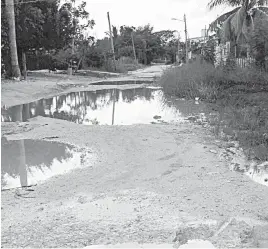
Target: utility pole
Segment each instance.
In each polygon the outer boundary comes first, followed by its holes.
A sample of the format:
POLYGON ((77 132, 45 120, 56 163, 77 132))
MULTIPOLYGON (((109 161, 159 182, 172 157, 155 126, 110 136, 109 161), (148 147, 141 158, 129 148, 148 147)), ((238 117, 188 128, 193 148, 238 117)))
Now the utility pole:
POLYGON ((180 34, 178 31, 178 45, 177 49, 178 51, 177 50, 178 54, 177 62, 181 61, 180 60, 179 56, 180 52, 180 34))
POLYGON ((188 64, 188 51, 187 36, 187 27, 186 16, 184 13, 184 17, 185 31, 185 43, 186 57, 186 64, 188 64))
POLYGON ((132 31, 131 33, 131 37, 132 41, 133 51, 135 63, 137 63, 136 55, 134 42, 133 33, 132 31))
POLYGON ((107 12, 107 16, 108 20, 109 28, 110 37, 111 47, 113 55, 113 59, 115 71, 116 71, 115 55, 114 48, 113 39, 111 27, 110 20, 109 12, 107 12))

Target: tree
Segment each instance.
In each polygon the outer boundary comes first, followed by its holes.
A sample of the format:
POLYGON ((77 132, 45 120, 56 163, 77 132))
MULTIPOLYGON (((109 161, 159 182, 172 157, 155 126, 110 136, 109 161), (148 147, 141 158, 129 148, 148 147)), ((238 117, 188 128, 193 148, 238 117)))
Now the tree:
POLYGON ((21 77, 21 73, 19 67, 17 51, 16 34, 15 22, 14 5, 14 0, 5 0, 5 4, 6 14, 8 26, 8 34, 10 50, 11 60, 12 72, 12 76, 16 77, 14 78, 19 78, 21 77))
POLYGON ((76 7, 75 4, 75 0, 70 0, 62 5, 59 11, 61 13, 59 17, 59 22, 63 31, 62 34, 66 41, 69 40, 70 42, 68 47, 68 45, 62 50, 69 50, 71 47, 71 56, 69 56, 69 63, 68 67, 71 68, 73 67, 73 60, 75 56, 75 51, 79 44, 84 44, 88 40, 85 36, 86 31, 94 26, 95 24, 94 20, 89 19, 89 12, 85 11, 86 2, 84 1, 76 7))
MULTIPOLYGON (((33 1, 21 0, 19 4, 16 4, 14 8, 15 16, 16 36, 16 40, 18 55, 18 63, 23 64, 22 68, 26 69, 26 53, 32 53, 37 57, 40 51, 48 51, 51 49, 55 49, 59 48, 64 44, 61 40, 60 33, 58 29, 59 25, 57 25, 57 18, 59 15, 58 7, 59 3, 57 0, 33 1)), ((10 19, 7 15, 7 11, 1 10, 1 17, 2 25, 1 34, 2 46, 1 50, 3 55, 2 59, 6 69, 8 70, 11 66, 9 62, 10 52, 8 38, 8 33, 7 24, 10 19)), ((10 74, 11 76, 11 72, 6 72, 10 74)))
POLYGON ((27 69, 26 52, 30 49, 34 49, 36 50, 42 47, 42 42, 44 41, 43 32, 43 24, 45 23, 44 16, 40 8, 34 4, 28 3, 24 3, 16 6, 15 10, 16 16, 15 21, 16 19, 16 26, 17 42, 19 54, 19 58, 21 58, 22 69, 25 80, 27 76, 27 69))
MULTIPOLYGON (((268 17, 264 10, 267 8, 261 8, 260 6, 267 5, 268 1, 266 0, 211 0, 208 6, 212 9, 217 6, 222 4, 226 4, 236 8, 232 11, 226 13, 218 18, 211 24, 211 28, 215 29, 218 24, 222 24, 221 37, 223 42, 227 41, 231 41, 231 48, 235 48, 239 44, 249 44, 252 42, 254 29, 256 27, 262 26, 264 31, 267 29, 268 17), (258 8, 254 7, 257 6, 258 8)), ((254 49, 262 50, 264 46, 265 41, 260 44, 254 49)), ((263 56, 256 57, 256 61, 264 59, 265 54, 263 52, 263 56)), ((233 52, 237 50, 233 50, 233 52)), ((257 54, 261 54, 260 52, 257 54)))

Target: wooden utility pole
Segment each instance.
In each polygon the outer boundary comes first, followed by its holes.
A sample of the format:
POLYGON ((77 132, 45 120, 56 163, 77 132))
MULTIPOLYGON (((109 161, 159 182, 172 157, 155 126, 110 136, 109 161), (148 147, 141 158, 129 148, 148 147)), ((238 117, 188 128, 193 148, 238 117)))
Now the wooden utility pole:
POLYGON ((184 13, 184 17, 185 31, 185 43, 186 57, 186 65, 188 62, 188 51, 187 36, 187 27, 186 16, 184 13))
POLYGON ((132 40, 133 51, 135 63, 137 63, 136 55, 134 42, 133 33, 134 32, 131 32, 131 36, 132 40))
POLYGON ((180 58, 179 54, 180 56, 180 34, 178 31, 178 42, 177 51, 178 55, 177 62, 181 61, 180 60, 179 56, 180 58))
POLYGON ((24 80, 27 80, 27 67, 26 54, 24 50, 22 53, 22 58, 23 72, 24 80))
POLYGON ((109 28, 110 37, 111 47, 113 55, 113 59, 115 71, 116 71, 115 55, 114 49, 113 38, 111 27, 110 20, 109 12, 107 12, 107 16, 108 20, 109 28))

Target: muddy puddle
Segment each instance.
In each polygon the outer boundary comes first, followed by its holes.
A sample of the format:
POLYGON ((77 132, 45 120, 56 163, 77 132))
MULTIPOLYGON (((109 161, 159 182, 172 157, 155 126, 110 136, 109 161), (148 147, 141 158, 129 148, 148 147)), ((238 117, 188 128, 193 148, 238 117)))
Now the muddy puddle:
POLYGON ((90 150, 52 141, 33 140, 27 139, 23 140, 9 141, 2 136, 1 143, 2 154, 1 161, 1 189, 6 189, 32 185, 42 182, 54 176, 65 174, 74 169, 86 167, 90 167, 93 163, 94 157, 90 150))
POLYGON ((177 103, 173 104, 171 99, 166 99, 161 89, 152 88, 140 88, 123 90, 113 89, 109 89, 94 91, 87 91, 75 92, 47 99, 43 99, 33 102, 21 105, 11 107, 6 110, 2 109, 2 121, 6 122, 25 121, 33 117, 40 116, 68 120, 78 124, 91 125, 125 125, 140 124, 181 122, 185 120, 185 116, 201 112, 200 105, 184 100, 177 100, 177 103))
MULTIPOLYGON (((69 93, 65 95, 57 96, 52 98, 42 99, 26 104, 14 106, 6 109, 2 109, 2 121, 7 122, 26 121, 30 118, 40 116, 61 119, 85 125, 121 125, 144 124, 160 124, 185 122, 185 120, 196 122, 198 119, 201 123, 207 122, 207 118, 211 114, 208 106, 200 102, 183 100, 172 97, 166 97, 161 89, 157 87, 143 87, 139 88, 122 90, 116 89, 108 89, 93 91, 85 91, 69 93)), ((28 181, 32 183, 36 180, 45 178, 58 172, 65 169, 69 170, 68 162, 74 167, 80 167, 79 160, 73 162, 74 158, 78 158, 82 153, 66 145, 53 143, 26 140, 21 142, 24 144, 28 160, 36 155, 40 160, 39 164, 27 162, 28 175, 28 181), (38 150, 37 152, 31 153, 31 147, 34 151, 35 147, 44 147, 44 151, 49 151, 51 147, 56 147, 50 155, 55 155, 56 164, 57 169, 51 171, 47 165, 52 165, 46 162, 46 157, 42 162, 41 158, 43 154, 42 149, 38 150), (66 167, 61 165, 59 158, 63 157, 67 160, 66 167), (34 172, 32 176, 30 172, 34 172)), ((4 156, 2 159, 2 186, 14 187, 21 184, 20 179, 18 162, 9 162, 9 156, 4 156), (13 171, 9 171, 13 167, 13 171)), ((255 182, 268 186, 268 167, 259 167, 239 168, 231 169, 237 171, 250 177, 255 182)), ((11 152, 4 152, 2 155, 12 154, 12 145, 17 150, 14 154, 16 159, 20 158, 20 147, 19 142, 14 141, 2 144, 2 152, 9 149, 11 152)))

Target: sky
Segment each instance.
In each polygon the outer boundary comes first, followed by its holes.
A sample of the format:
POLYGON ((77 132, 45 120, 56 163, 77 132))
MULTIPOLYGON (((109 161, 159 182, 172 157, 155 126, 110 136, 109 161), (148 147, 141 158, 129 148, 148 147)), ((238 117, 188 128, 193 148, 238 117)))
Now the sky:
POLYGON ((154 31, 166 30, 167 29, 180 31, 180 35, 184 38, 184 23, 182 22, 170 20, 172 18, 183 19, 184 12, 186 14, 189 37, 192 38, 201 36, 201 29, 208 27, 209 23, 216 19, 218 14, 220 15, 230 10, 230 8, 225 6, 221 6, 212 11, 208 9, 207 5, 210 0, 131 0, 87 0, 86 10, 90 13, 90 18, 95 20, 96 24, 89 34, 94 36, 99 39, 103 38, 108 30, 109 30, 107 16, 108 11, 110 14, 111 25, 115 26, 119 28, 121 25, 134 26, 142 26, 149 24, 154 27, 154 31))

